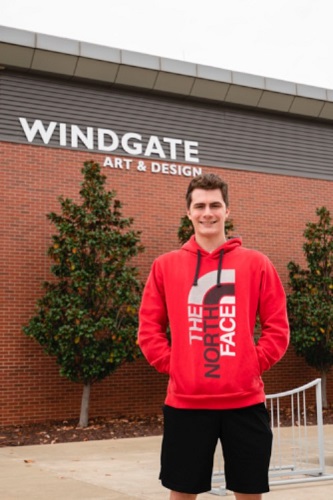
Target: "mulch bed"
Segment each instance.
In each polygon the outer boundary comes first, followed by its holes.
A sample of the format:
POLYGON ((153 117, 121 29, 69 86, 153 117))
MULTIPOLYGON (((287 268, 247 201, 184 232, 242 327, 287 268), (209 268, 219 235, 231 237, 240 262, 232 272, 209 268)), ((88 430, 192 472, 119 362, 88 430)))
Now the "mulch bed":
POLYGON ((78 419, 61 421, 48 422, 20 425, 6 426, 0 427, 0 447, 7 446, 17 446, 43 444, 50 444, 83 441, 110 439, 116 439, 132 437, 140 437, 158 435, 162 434, 163 424, 163 419, 161 415, 150 416, 120 417, 112 419, 103 419, 101 418, 91 419, 88 426, 84 428, 78 427, 78 419))

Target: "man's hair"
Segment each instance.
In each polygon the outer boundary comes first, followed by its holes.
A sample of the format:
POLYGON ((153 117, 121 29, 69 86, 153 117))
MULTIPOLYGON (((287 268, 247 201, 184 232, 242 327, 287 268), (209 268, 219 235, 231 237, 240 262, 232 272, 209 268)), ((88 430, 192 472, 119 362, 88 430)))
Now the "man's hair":
POLYGON ((196 189, 211 190, 220 189, 222 196, 222 198, 228 208, 229 203, 228 194, 228 186, 218 175, 212 174, 202 174, 204 175, 197 176, 192 179, 188 187, 186 194, 186 201, 187 209, 189 209, 192 199, 192 192, 196 189))

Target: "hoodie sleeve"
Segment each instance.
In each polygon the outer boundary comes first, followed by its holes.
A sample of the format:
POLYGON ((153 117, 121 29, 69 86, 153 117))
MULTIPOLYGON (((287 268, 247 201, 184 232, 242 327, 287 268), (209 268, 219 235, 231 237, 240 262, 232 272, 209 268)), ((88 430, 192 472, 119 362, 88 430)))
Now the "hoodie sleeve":
POLYGON ((167 310, 165 300, 162 271, 157 260, 153 265, 144 289, 142 300, 139 313, 139 322, 138 341, 141 349, 148 362, 159 372, 168 374, 170 362, 170 344, 166 332, 168 323, 167 310))
POLYGON ((262 332, 256 348, 261 372, 268 370, 283 357, 288 347, 289 341, 289 327, 287 315, 286 300, 285 292, 279 277, 272 263, 267 258, 262 273, 262 275, 259 304, 259 313, 262 332))

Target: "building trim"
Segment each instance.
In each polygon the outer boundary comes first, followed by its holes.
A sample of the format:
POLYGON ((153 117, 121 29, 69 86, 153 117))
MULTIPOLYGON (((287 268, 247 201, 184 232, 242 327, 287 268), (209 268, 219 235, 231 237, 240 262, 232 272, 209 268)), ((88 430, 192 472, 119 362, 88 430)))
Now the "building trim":
POLYGON ((215 102, 246 107, 256 108, 261 111, 277 112, 295 116, 301 116, 318 120, 333 121, 333 90, 285 81, 177 60, 120 49, 2 26, 0 26, 0 69, 17 69, 21 71, 47 74, 67 79, 87 80, 113 86, 119 86, 158 93, 165 93, 180 96, 184 98, 215 102))

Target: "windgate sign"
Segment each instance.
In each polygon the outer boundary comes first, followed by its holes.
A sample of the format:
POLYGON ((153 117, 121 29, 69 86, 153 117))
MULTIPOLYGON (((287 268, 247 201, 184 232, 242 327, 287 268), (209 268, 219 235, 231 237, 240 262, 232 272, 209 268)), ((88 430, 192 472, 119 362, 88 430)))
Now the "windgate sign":
POLYGON ((145 139, 138 132, 128 132, 122 135, 117 134, 114 130, 103 128, 81 127, 77 125, 51 121, 46 123, 39 119, 34 120, 30 125, 26 118, 20 116, 19 120, 25 136, 30 144, 40 138, 47 145, 56 141, 61 147, 80 148, 84 147, 89 150, 112 153, 121 150, 128 156, 124 157, 107 156, 102 165, 113 169, 126 170, 135 169, 140 172, 150 171, 154 173, 183 176, 196 176, 202 173, 201 168, 179 162, 195 164, 199 163, 199 145, 198 141, 185 140, 178 138, 164 137, 160 138, 156 135, 152 135, 145 139), (143 157, 148 159, 140 159, 136 157, 143 157))

